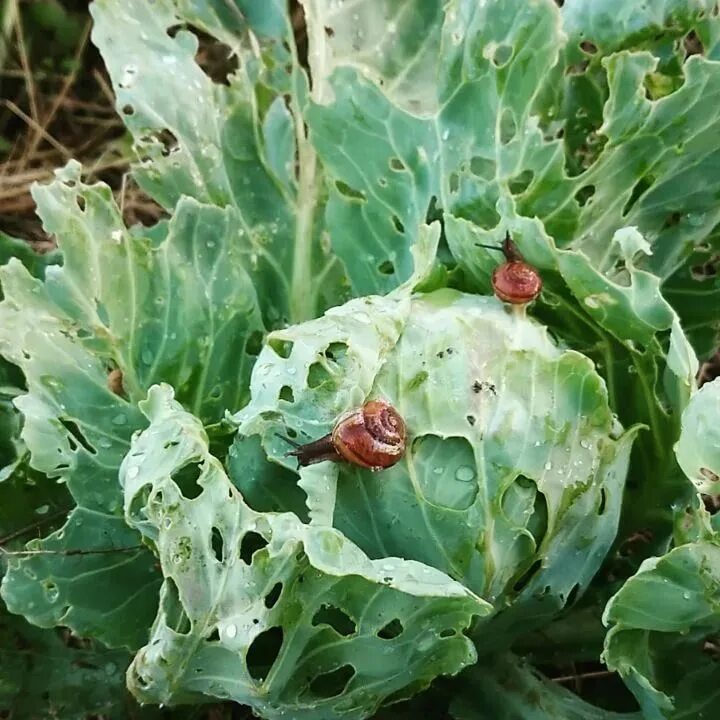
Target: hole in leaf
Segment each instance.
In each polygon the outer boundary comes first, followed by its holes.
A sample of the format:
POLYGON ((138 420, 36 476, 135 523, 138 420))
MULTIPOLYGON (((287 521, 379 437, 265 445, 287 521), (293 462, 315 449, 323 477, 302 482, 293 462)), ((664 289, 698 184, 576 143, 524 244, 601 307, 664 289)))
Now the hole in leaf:
POLYGON ((268 344, 273 351, 280 357, 284 359, 288 359, 292 353, 293 345, 292 341, 275 338, 269 338, 268 344))
POLYGON ((605 488, 601 488, 600 494, 600 498, 597 513, 599 515, 603 515, 606 509, 607 501, 607 492, 605 488))
POLYGON ((327 37, 331 38, 334 37, 335 33, 333 29, 332 28, 328 26, 324 26, 324 30, 327 37))
POLYGON ((296 438, 298 434, 297 431, 292 428, 288 427, 285 431, 288 437, 292 438, 296 438))
POLYGON ((266 608, 270 609, 275 606, 279 599, 283 588, 283 584, 281 582, 277 582, 265 598, 264 601, 266 608))
POLYGON ((517 195, 523 193, 529 186, 531 184, 534 177, 534 172, 531 170, 526 170, 511 178, 508 182, 508 186, 512 194, 517 195))
POLYGON ((392 222, 394 227, 399 234, 404 234, 405 230, 404 226, 400 219, 397 215, 392 215, 392 222))
POLYGON ((355 633, 357 629, 355 623, 343 610, 331 605, 322 605, 315 614, 312 620, 312 625, 316 626, 321 624, 325 624, 330 626, 339 634, 346 637, 355 633))
POLYGON ((366 199, 365 193, 361 191, 354 189, 342 181, 338 180, 335 183, 337 189, 340 194, 347 198, 355 200, 365 201, 366 199))
POLYGON ((397 157, 391 157, 389 161, 389 166, 391 170, 398 172, 402 172, 407 171, 405 164, 397 157))
POLYGON ((194 31, 199 41, 199 47, 196 56, 197 63, 205 73, 214 83, 229 86, 231 77, 237 70, 239 66, 239 57, 229 46, 216 40, 208 35, 194 31))
POLYGON ((262 681, 268 674, 272 666, 276 660, 281 650, 284 638, 282 628, 278 627, 272 627, 262 632, 255 637, 247 651, 246 658, 246 663, 249 674, 256 681, 262 681))
POLYGON ((377 182, 378 182, 379 185, 384 188, 388 186, 388 182, 385 177, 380 177, 377 182))
POLYGON ((519 593, 527 586, 534 576, 542 567, 542 559, 537 559, 518 579, 513 586, 514 590, 519 593))
POLYGON ((83 212, 85 211, 86 207, 86 201, 84 196, 79 194, 76 197, 76 202, 79 209, 83 212))
POLYGON ((279 393, 279 399, 290 403, 294 403, 294 393, 292 387, 288 386, 289 385, 284 385, 281 389, 279 393))
POLYGON ((216 527, 212 527, 211 536, 211 547, 216 558, 219 562, 223 561, 224 541, 221 531, 216 527))
POLYGON ((627 216, 632 208, 641 197, 652 185, 655 179, 649 175, 640 179, 634 186, 629 198, 624 207, 622 213, 623 217, 627 216))
POLYGON ((134 107, 130 104, 125 104, 122 109, 122 113, 129 116, 133 115, 135 112, 134 107))
POLYGON ((581 586, 578 582, 572 588, 568 595, 567 600, 565 606, 569 607, 573 605, 577 599, 581 586))
POLYGON ((478 156, 474 156, 470 161, 469 169, 472 174, 483 179, 490 180, 495 177, 496 168, 495 161, 478 156))
POLYGON ((329 698, 334 697, 343 693, 356 672, 353 666, 346 664, 337 669, 318 676, 311 682, 309 688, 313 695, 323 698, 329 698))
POLYGON ((202 493, 203 489, 198 482, 202 472, 202 467, 200 462, 192 462, 192 460, 171 475, 172 479, 178 487, 185 498, 190 499, 196 498, 202 493))
POLYGON ((314 389, 327 382, 331 382, 333 378, 325 366, 321 362, 316 362, 311 365, 308 371, 307 383, 310 388, 314 389))
POLYGON ((580 207, 584 207, 587 203, 593 196, 595 193, 596 189, 594 185, 587 185, 580 188, 575 194, 575 198, 580 206, 580 207))
POLYGON ((492 60, 495 66, 501 67, 507 64, 512 58, 514 51, 512 45, 502 44, 495 49, 492 60))
POLYGON ((444 639, 445 638, 454 637, 457 633, 455 629, 451 628, 447 628, 447 629, 442 630, 439 636, 439 637, 444 639))
POLYGON ((255 553, 268 546, 268 542, 264 537, 255 531, 249 531, 242 538, 239 552, 241 560, 248 565, 252 564, 255 553))
POLYGON ((340 365, 344 363, 347 357, 348 347, 347 343, 338 342, 334 342, 327 347, 324 352, 325 357, 340 365))
POLYGON ((207 637, 206 640, 209 642, 219 642, 220 639, 219 630, 216 626, 207 637))
POLYGON ((189 633, 191 628, 191 624, 180 599, 178 588, 174 580, 170 577, 166 577, 162 588, 161 595, 162 610, 168 626, 178 633, 184 635, 189 633))
POLYGON ((263 344, 263 333, 258 330, 250 334, 246 342, 245 350, 248 355, 255 356, 259 355, 263 344))
POLYGON ((399 636, 404 630, 403 626, 399 619, 395 618, 384 626, 377 632, 377 636, 383 639, 393 639, 399 636))
POLYGON ((515 136, 517 131, 517 127, 513 112, 510 108, 505 108, 501 114, 500 125, 500 140, 502 144, 508 144, 515 136))
POLYGON ((59 418, 60 422, 70 435, 68 439, 73 450, 77 450, 78 446, 82 446, 87 452, 93 455, 97 454, 97 450, 93 447, 81 431, 77 423, 66 418, 59 418))
POLYGON ((587 54, 592 55, 596 54, 598 50, 597 46, 593 43, 587 40, 583 40, 579 46, 582 51, 587 54))
POLYGON ((467 415, 466 418, 467 421, 470 426, 474 426, 476 423, 476 417, 472 415, 467 415))
POLYGON ((692 31, 685 36, 683 43, 686 58, 695 55, 702 54, 704 51, 703 45, 700 39, 697 35, 695 31, 692 31))
POLYGON ((378 266, 378 270, 381 274, 388 275, 393 275, 395 271, 394 265, 390 260, 385 260, 378 266))
POLYGON ((177 150, 179 144, 177 138, 169 129, 166 128, 155 133, 154 137, 162 146, 161 154, 164 156, 170 155, 173 151, 177 150))

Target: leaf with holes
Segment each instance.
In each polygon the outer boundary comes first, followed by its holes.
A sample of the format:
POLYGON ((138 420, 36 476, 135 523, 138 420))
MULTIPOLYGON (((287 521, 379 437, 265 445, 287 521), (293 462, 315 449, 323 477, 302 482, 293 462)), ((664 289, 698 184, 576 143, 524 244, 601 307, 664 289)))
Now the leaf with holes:
POLYGON ((712 717, 717 702, 720 673, 718 658, 720 647, 720 545, 716 534, 712 540, 681 545, 662 557, 649 559, 642 564, 637 574, 628 580, 607 606, 603 620, 610 628, 605 642, 604 659, 608 667, 619 672, 640 703, 645 717, 653 719, 691 717, 695 718, 712 717))
POLYGON ((315 220, 323 201, 321 173, 299 119, 308 90, 307 80, 297 58, 290 19, 282 3, 226 2, 197 3, 184 0, 130 1, 98 0, 91 6, 94 19, 93 39, 101 51, 116 91, 117 107, 133 136, 140 161, 133 172, 141 187, 170 210, 183 195, 231 210, 237 241, 248 248, 248 269, 263 301, 263 316, 269 327, 305 319, 345 296, 341 266, 321 241, 321 228, 315 220), (205 43, 203 51, 228 58, 216 64, 227 72, 215 81, 197 64, 198 37, 189 29, 193 26, 210 34, 213 43, 205 43), (232 71, 231 55, 238 59, 232 71))
POLYGON ((64 527, 42 542, 33 540, 27 557, 13 559, 3 583, 2 594, 10 609, 45 627, 60 623, 112 645, 140 645, 154 613, 159 580, 150 554, 141 546, 139 536, 123 522, 117 472, 133 432, 146 424, 135 404, 155 380, 170 380, 178 389, 178 395, 208 424, 220 420, 226 408, 241 406, 246 399, 248 371, 254 359, 244 348, 254 335, 263 331, 255 290, 245 268, 246 247, 236 241, 232 208, 220 209, 187 198, 180 202, 162 237, 144 237, 141 231, 126 231, 107 186, 81 184, 76 165, 69 165, 52 184, 35 188, 34 195, 47 231, 55 234, 64 257, 64 266, 47 268, 45 282, 34 280, 16 260, 1 270, 5 298, 0 308, 0 350, 26 374, 28 393, 14 401, 26 418, 22 436, 30 452, 32 468, 65 482, 77 505, 64 527))
POLYGON ((691 400, 682 417, 682 431, 675 448, 679 464, 687 476, 696 486, 698 491, 710 494, 718 494, 720 490, 720 379, 716 379, 712 382, 706 383, 691 400))
POLYGON ((604 384, 587 359, 574 352, 558 350, 541 327, 526 318, 509 316, 497 300, 468 296, 445 290, 411 299, 390 296, 381 300, 356 300, 314 321, 272 334, 252 374, 252 401, 236 417, 240 431, 230 468, 236 483, 260 509, 298 511, 304 490, 311 519, 317 524, 332 524, 374 558, 400 555, 436 567, 500 606, 506 601, 512 606, 496 618, 498 632, 480 626, 483 652, 542 622, 587 587, 614 538, 628 458, 635 431, 622 435, 611 419, 604 384), (328 433, 339 416, 375 396, 389 401, 405 419, 409 435, 405 457, 397 465, 377 474, 349 464, 309 466, 296 474, 283 435, 305 443, 328 433), (247 472, 240 452, 251 444, 255 451, 251 472, 247 472))
POLYGON ((441 674, 454 674, 476 658, 472 642, 462 634, 474 617, 488 614, 490 605, 437 570, 412 561, 391 557, 373 561, 338 531, 328 527, 302 524, 293 514, 259 514, 247 506, 209 450, 202 424, 174 401, 171 387, 154 386, 141 406, 151 426, 135 439, 121 469, 127 523, 141 531, 157 552, 164 577, 159 610, 148 644, 138 652, 128 673, 129 687, 141 701, 171 703, 199 701, 205 696, 224 698, 247 704, 264 718, 366 718, 384 701, 412 695, 441 674))

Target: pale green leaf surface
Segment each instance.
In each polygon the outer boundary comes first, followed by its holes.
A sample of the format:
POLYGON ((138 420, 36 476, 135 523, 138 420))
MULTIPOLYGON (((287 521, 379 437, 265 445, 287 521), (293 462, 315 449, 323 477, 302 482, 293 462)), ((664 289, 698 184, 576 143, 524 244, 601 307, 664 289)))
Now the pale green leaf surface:
POLYGON ((129 687, 141 700, 170 703, 192 701, 206 695, 231 699, 252 706, 262 717, 329 718, 362 718, 370 716, 384 698, 409 686, 415 691, 440 674, 455 673, 475 659, 474 647, 461 633, 474 615, 486 615, 491 606, 435 569, 394 557, 373 561, 337 531, 327 527, 301 524, 293 514, 259 514, 249 508, 229 481, 220 463, 210 455, 202 425, 175 402, 168 385, 153 388, 141 406, 151 425, 135 439, 121 470, 127 521, 142 532, 156 548, 165 579, 161 595, 161 606, 147 646, 139 651, 129 670, 129 687), (272 628, 283 639, 277 646, 260 651, 272 628), (342 669, 348 674, 336 688, 324 685, 342 669), (384 637, 380 631, 395 619, 401 629, 384 637))
POLYGON ((720 687, 720 671, 717 664, 717 640, 720 629, 720 549, 716 536, 713 542, 704 541, 679 546, 663 557, 646 560, 637 572, 612 599, 606 609, 603 621, 610 626, 603 656, 610 669, 618 671, 638 699, 645 717, 651 720, 690 718, 697 719, 713 717, 720 687))
POLYGON ((679 440, 675 446, 675 450, 679 464, 687 476, 695 485, 699 492, 714 494, 720 492, 720 378, 707 383, 692 397, 682 416, 682 428, 679 440))
POLYGON ((226 407, 239 407, 245 400, 250 367, 254 359, 245 349, 246 340, 263 329, 253 287, 245 270, 246 249, 237 238, 232 207, 224 210, 183 199, 159 242, 125 230, 109 189, 103 185, 87 186, 80 183, 77 166, 71 165, 50 185, 35 188, 34 193, 45 228, 56 236, 64 258, 63 268, 48 268, 45 283, 33 279, 15 260, 0 271, 5 299, 0 308, 0 350, 24 371, 29 392, 15 401, 26 418, 22 436, 30 452, 32 468, 65 481, 77 505, 64 528, 37 544, 27 558, 13 560, 3 584, 3 596, 10 609, 44 626, 63 623, 80 633, 94 635, 110 645, 137 646, 143 638, 155 608, 158 578, 149 554, 139 546, 139 536, 123 523, 117 473, 132 433, 146 423, 134 404, 155 380, 171 380, 178 388, 178 395, 207 422, 219 421, 226 407), (120 369, 124 395, 116 395, 107 384, 110 369, 120 369), (99 590, 98 577, 109 590, 99 590))
POLYGON ((91 10, 95 21, 92 38, 103 54, 117 97, 117 107, 133 137, 140 160, 133 171, 141 186, 167 208, 173 208, 183 194, 217 206, 235 208, 233 220, 252 261, 247 268, 263 302, 263 316, 268 326, 281 326, 290 320, 307 319, 343 296, 342 276, 336 260, 323 245, 315 217, 322 200, 313 151, 295 123, 307 89, 305 76, 287 42, 293 43, 289 18, 279 2, 257 3, 199 3, 186 0, 159 0, 151 5, 143 0, 96 0, 91 10), (197 63, 198 38, 185 27, 172 36, 167 30, 185 22, 197 25, 228 44, 241 66, 227 78, 229 86, 212 80, 197 63), (269 91, 289 95, 289 110, 280 96, 273 102, 264 101, 269 91), (312 280, 324 274, 326 281, 311 288, 312 280), (299 154, 296 176, 296 149, 299 154))
MULTIPOLYGON (((522 316, 513 316, 495 299, 467 296, 446 290, 404 301, 388 298, 371 302, 355 300, 320 319, 282 331, 282 339, 292 342, 292 351, 277 355, 279 333, 274 332, 253 373, 251 403, 235 417, 240 431, 230 465, 233 480, 258 508, 298 511, 299 498, 281 434, 303 443, 328 433, 339 416, 371 397, 382 397, 392 403, 406 420, 409 434, 405 459, 390 469, 375 474, 346 464, 324 464, 301 470, 299 487, 305 490, 315 523, 333 519, 333 524, 372 557, 403 556, 439 568, 488 599, 518 600, 519 610, 508 615, 507 628, 491 640, 506 643, 517 627, 530 626, 561 608, 575 587, 576 593, 590 581, 614 538, 633 431, 617 441, 604 385, 586 357, 556 348, 542 328, 522 316), (326 349, 342 346, 342 364, 331 364, 324 384, 314 387, 314 364, 327 364, 326 349), (255 452, 251 476, 243 474, 241 448, 252 445, 255 452), (382 332, 391 302, 396 305, 391 333, 382 332), (263 485, 276 464, 285 466, 276 481, 263 485), (533 609, 535 595, 549 587, 545 601, 533 609), (262 466, 261 451, 265 449, 270 463, 262 466), (282 389, 292 382, 292 397, 282 389)), ((479 627, 484 646, 491 643, 479 627)))

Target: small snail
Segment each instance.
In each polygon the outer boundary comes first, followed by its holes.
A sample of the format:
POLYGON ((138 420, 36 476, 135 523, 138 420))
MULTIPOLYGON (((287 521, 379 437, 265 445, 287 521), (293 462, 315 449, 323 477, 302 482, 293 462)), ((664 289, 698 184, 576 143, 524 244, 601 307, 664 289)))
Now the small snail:
POLYGON ((297 447, 287 454, 298 458, 299 466, 305 466, 328 460, 336 462, 345 461, 374 471, 390 467, 401 459, 405 451, 406 428, 403 419, 393 407, 383 400, 373 400, 366 403, 361 407, 342 416, 336 423, 331 433, 315 441, 297 447))
POLYGON ((529 303, 536 299, 542 288, 542 280, 537 270, 525 262, 508 232, 501 247, 478 245, 489 249, 502 250, 507 261, 496 268, 492 276, 492 283, 495 294, 501 301, 516 305, 521 305, 529 303))

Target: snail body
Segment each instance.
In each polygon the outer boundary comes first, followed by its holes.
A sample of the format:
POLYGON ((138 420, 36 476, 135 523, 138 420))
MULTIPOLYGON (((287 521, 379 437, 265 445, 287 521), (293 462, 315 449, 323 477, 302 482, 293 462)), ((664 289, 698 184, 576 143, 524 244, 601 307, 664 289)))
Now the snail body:
POLYGON ((372 470, 380 470, 396 464, 405 453, 406 426, 402 418, 390 404, 382 400, 373 400, 339 418, 331 433, 315 441, 297 447, 287 454, 298 458, 299 466, 305 466, 324 461, 345 462, 372 470))

